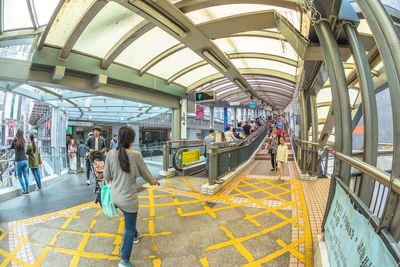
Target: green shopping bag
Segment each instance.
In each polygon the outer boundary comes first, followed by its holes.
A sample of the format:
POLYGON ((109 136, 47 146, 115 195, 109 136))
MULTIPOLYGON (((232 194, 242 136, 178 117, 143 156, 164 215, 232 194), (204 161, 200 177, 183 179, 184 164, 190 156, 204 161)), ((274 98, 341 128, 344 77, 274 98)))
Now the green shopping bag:
POLYGON ((113 202, 111 196, 111 186, 107 184, 101 186, 101 201, 102 209, 104 214, 110 217, 117 217, 118 215, 116 208, 116 207, 113 202))

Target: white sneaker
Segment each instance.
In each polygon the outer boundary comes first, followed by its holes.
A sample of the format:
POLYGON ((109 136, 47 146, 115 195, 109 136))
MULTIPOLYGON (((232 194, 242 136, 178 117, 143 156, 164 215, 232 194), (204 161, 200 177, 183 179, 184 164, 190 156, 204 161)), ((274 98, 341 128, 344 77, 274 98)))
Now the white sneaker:
POLYGON ((90 181, 88 179, 86 184, 89 186, 90 185, 90 181))

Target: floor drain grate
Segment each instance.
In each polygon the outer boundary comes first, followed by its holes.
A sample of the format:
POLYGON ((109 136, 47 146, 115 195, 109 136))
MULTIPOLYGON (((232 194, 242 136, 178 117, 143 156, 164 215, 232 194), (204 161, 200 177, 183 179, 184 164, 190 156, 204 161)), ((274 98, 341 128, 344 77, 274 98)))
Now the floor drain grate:
POLYGON ((211 208, 215 206, 216 204, 217 203, 208 202, 204 203, 209 207, 211 208))

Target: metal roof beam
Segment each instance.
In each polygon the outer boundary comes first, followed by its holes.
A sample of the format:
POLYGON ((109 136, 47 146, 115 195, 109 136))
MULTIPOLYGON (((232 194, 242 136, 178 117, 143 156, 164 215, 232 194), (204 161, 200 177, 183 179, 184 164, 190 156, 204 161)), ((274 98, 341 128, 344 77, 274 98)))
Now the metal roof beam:
POLYGON ((161 61, 171 55, 185 48, 185 45, 181 43, 180 43, 166 50, 162 53, 158 55, 146 64, 139 70, 139 74, 140 76, 147 72, 148 70, 161 61))
MULTIPOLYGON (((289 81, 295 83, 296 81, 295 76, 293 76, 289 74, 274 70, 255 68, 246 68, 242 69, 237 69, 243 74, 260 74, 268 76, 272 76, 289 81)), ((222 73, 218 73, 206 77, 200 80, 195 82, 187 87, 187 93, 189 93, 198 87, 199 87, 204 84, 213 80, 223 77, 222 73)))
POLYGON ((146 2, 137 0, 133 2, 128 0, 114 0, 129 9, 138 14, 153 24, 159 27, 178 40, 220 71, 220 75, 227 78, 233 82, 238 79, 246 88, 242 90, 248 90, 257 97, 256 93, 251 86, 247 82, 239 71, 220 49, 217 45, 210 40, 207 35, 202 32, 193 22, 174 5, 171 2, 167 1, 146 2))
POLYGON ((27 5, 32 24, 34 29, 38 29, 39 27, 39 25, 36 10, 35 11, 33 0, 26 0, 27 5))
MULTIPOLYGON (((238 2, 234 0, 181 0, 175 4, 182 12, 186 13, 197 10, 211 7, 231 4, 235 4, 238 2)), ((258 4, 269 5, 287 8, 289 9, 296 10, 298 9, 296 0, 282 0, 278 1, 274 0, 243 0, 239 3, 254 4, 258 4)))
POLYGON ((59 57, 62 59, 67 59, 72 49, 78 40, 81 35, 89 24, 100 11, 108 2, 107 0, 95 0, 91 5, 80 19, 80 20, 66 41, 62 49, 61 49, 59 57))
POLYGON ((108 69, 108 68, 120 54, 136 40, 144 34, 154 28, 154 25, 146 21, 143 21, 134 27, 128 32, 109 50, 104 58, 102 59, 101 64, 101 68, 104 69, 108 69))
MULTIPOLYGON (((43 48, 45 40, 57 16, 63 5, 65 1, 66 0, 59 0, 59 1, 51 17, 50 18, 46 28, 45 29, 43 33, 40 41, 38 46, 38 50, 40 50, 43 48)), ((1 0, 3 1, 5 0, 1 0)))

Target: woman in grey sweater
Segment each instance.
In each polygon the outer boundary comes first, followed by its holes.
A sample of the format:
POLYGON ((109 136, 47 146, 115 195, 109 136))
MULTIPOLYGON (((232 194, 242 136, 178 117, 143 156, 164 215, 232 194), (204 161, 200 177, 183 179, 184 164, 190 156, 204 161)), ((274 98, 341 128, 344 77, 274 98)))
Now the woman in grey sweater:
POLYGON ((119 142, 117 149, 109 152, 107 156, 103 173, 108 182, 111 182, 111 197, 116 207, 123 211, 125 222, 125 233, 123 238, 123 242, 121 256, 121 260, 118 267, 131 266, 129 259, 131 254, 133 243, 137 243, 141 235, 136 229, 136 224, 137 214, 139 206, 137 194, 136 177, 143 177, 149 184, 158 185, 158 181, 152 177, 144 162, 142 155, 138 152, 134 151, 129 148, 134 144, 135 132, 130 126, 122 126, 118 132, 119 142))

